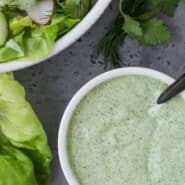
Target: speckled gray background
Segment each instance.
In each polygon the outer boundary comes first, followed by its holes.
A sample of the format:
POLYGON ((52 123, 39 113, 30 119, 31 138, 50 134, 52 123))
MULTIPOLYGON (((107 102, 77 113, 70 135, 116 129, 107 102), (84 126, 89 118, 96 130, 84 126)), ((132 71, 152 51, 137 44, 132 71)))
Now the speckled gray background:
MULTIPOLYGON (((52 166, 52 185, 67 185, 59 165, 57 153, 57 134, 60 120, 66 106, 71 98, 78 89, 89 80, 104 71, 103 61, 101 57, 96 57, 96 46, 114 19, 117 13, 116 4, 116 0, 112 0, 114 1, 102 17, 90 31, 72 46, 51 60, 45 62, 28 69, 16 72, 15 75, 18 80, 22 82, 26 89, 28 98, 39 116, 48 134, 50 144, 54 154, 54 158, 52 166)), ((165 17, 173 34, 173 41, 167 45, 150 48, 139 45, 137 42, 127 39, 124 45, 120 49, 124 62, 124 66, 142 66, 155 69, 166 73, 174 77, 176 77, 185 72, 185 19, 185 5, 180 5, 177 10, 176 15, 172 20, 165 17)))

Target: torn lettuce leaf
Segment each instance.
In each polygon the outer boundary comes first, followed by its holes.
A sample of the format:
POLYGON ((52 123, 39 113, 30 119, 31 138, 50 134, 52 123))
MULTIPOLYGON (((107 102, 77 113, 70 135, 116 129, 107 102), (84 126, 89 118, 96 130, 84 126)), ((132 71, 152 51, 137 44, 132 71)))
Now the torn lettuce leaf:
POLYGON ((4 62, 19 58, 21 58, 25 56, 23 44, 23 40, 24 32, 22 32, 22 33, 18 35, 13 38, 9 39, 6 44, 2 47, 0 47, 0 62, 4 62))
POLYGON ((33 29, 37 27, 32 21, 30 17, 26 16, 27 17, 14 17, 10 22, 10 31, 11 35, 15 36, 15 35, 19 34, 24 31, 24 29, 30 28, 33 29))

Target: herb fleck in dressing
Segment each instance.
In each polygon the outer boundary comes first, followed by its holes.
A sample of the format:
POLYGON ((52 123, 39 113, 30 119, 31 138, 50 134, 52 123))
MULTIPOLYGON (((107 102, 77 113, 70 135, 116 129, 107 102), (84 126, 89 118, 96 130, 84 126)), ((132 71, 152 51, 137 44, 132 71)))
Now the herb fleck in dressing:
POLYGON ((166 86, 166 84, 151 78, 139 76, 127 76, 114 79, 106 82, 100 85, 90 92, 81 102, 75 111, 70 124, 68 135, 68 153, 71 166, 78 180, 80 185, 185 185, 185 101, 180 97, 175 98, 167 104, 159 105, 156 104, 156 98, 166 86))

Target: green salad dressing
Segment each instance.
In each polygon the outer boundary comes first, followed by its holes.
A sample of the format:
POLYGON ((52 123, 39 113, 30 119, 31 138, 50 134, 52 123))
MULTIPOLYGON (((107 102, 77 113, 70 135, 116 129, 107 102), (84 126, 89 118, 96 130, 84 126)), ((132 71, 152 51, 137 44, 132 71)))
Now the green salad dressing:
POLYGON ((156 105, 156 98, 167 85, 157 80, 146 77, 138 76, 128 76, 114 79, 104 83, 92 90, 81 102, 77 108, 72 118, 69 129, 67 142, 69 159, 72 169, 78 180, 80 185, 185 185, 185 102, 180 96, 163 105, 156 105))

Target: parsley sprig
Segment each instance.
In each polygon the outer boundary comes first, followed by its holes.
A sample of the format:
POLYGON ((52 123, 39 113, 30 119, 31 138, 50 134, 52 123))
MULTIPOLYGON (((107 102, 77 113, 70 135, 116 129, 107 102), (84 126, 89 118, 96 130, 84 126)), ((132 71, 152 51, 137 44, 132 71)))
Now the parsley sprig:
POLYGON ((185 2, 185 0, 119 0, 119 14, 116 19, 115 23, 110 30, 105 36, 100 43, 98 47, 98 52, 103 54, 105 58, 106 64, 111 63, 115 67, 121 67, 121 59, 119 53, 119 47, 124 41, 127 36, 128 36, 146 45, 153 46, 160 44, 165 43, 171 40, 171 34, 167 26, 164 21, 160 18, 158 16, 159 13, 163 13, 169 16, 173 16, 176 8, 179 2, 185 2))

